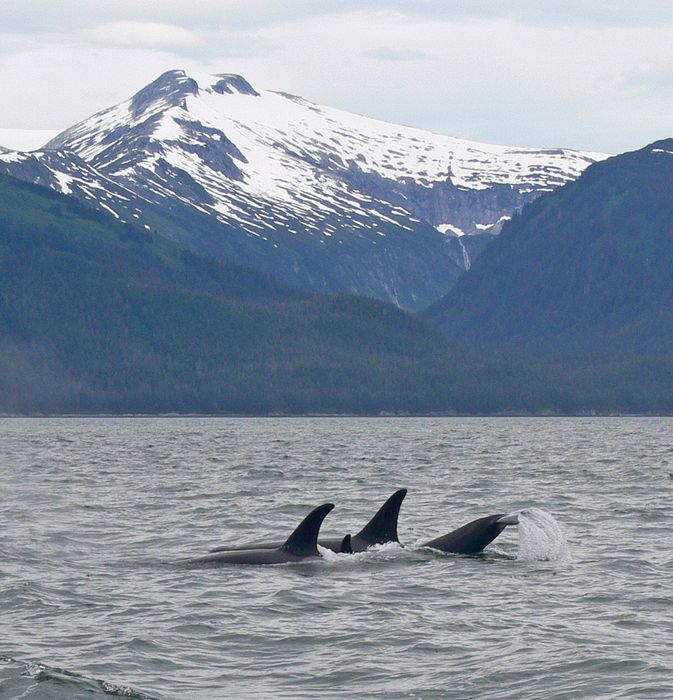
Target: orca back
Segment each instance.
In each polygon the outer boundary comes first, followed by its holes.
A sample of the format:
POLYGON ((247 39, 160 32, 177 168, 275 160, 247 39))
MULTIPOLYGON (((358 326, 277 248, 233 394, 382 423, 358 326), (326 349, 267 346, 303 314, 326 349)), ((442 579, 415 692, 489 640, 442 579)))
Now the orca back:
POLYGON ((474 520, 445 535, 424 543, 423 546, 455 554, 475 554, 480 552, 498 536, 508 525, 496 522, 506 514, 496 514, 474 520))

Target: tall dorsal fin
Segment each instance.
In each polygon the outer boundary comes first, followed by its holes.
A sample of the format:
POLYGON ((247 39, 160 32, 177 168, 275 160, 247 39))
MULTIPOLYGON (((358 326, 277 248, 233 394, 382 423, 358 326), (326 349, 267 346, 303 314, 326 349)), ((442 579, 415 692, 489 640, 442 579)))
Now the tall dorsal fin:
POLYGON ((399 513, 401 505, 407 493, 407 489, 402 488, 391 495, 369 522, 355 537, 363 539, 373 544, 382 544, 388 542, 398 542, 397 526, 399 513))
POLYGON ((335 506, 331 503, 325 503, 309 513, 293 532, 282 546, 282 549, 290 550, 294 554, 301 556, 318 556, 317 541, 320 528, 325 517, 335 506))

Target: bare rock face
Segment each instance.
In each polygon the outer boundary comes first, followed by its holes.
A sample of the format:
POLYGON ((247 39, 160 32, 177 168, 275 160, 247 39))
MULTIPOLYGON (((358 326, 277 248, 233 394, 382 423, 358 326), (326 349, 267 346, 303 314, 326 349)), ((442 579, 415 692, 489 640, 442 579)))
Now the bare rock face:
POLYGON ((232 94, 237 91, 240 94, 255 96, 261 96, 242 76, 233 74, 220 74, 216 77, 221 78, 216 83, 212 85, 212 89, 219 94, 232 94))
POLYGON ((43 151, 30 154, 0 153, 0 169, 19 178, 46 185, 151 228, 199 252, 270 272, 285 282, 317 291, 361 294, 391 301, 406 309, 419 309, 445 295, 496 231, 498 223, 544 192, 576 178, 587 166, 604 155, 572 151, 511 148, 470 142, 374 120, 311 103, 297 96, 256 89, 238 74, 190 75, 176 69, 165 73, 128 100, 69 128, 47 144, 43 151))
POLYGON ((130 108, 134 117, 138 118, 147 113, 155 110, 157 105, 167 108, 176 107, 186 108, 186 97, 197 95, 199 88, 197 82, 186 75, 184 71, 174 70, 165 73, 137 93, 131 100, 130 108))

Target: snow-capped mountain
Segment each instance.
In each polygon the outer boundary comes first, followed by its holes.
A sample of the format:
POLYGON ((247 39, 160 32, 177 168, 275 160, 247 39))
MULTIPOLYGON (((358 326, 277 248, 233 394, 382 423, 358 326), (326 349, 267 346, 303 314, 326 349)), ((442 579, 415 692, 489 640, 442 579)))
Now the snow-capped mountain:
POLYGON ((253 88, 244 78, 234 75, 198 75, 170 70, 128 100, 67 129, 34 153, 0 153, 0 164, 9 173, 89 201, 123 219, 151 227, 199 251, 269 271, 286 281, 318 290, 366 294, 393 301, 406 308, 418 308, 445 294, 481 247, 490 228, 495 234, 505 218, 539 195, 579 176, 584 168, 605 155, 562 149, 545 150, 484 145, 383 122, 314 104, 296 96, 253 88))

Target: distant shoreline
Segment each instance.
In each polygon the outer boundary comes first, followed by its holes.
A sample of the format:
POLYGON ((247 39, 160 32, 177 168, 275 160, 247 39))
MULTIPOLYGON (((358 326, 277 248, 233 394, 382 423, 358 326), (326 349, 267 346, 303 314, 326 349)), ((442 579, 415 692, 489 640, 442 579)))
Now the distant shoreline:
POLYGON ((37 419, 56 418, 148 418, 238 418, 263 419, 340 418, 378 418, 382 419, 397 418, 472 418, 476 419, 485 418, 529 418, 534 419, 557 418, 672 418, 673 414, 668 413, 615 413, 609 412, 563 413, 502 413, 480 414, 444 413, 385 413, 300 413, 296 414, 272 413, 247 414, 243 413, 106 413, 20 414, 0 413, 0 419, 7 418, 33 418, 37 419))

